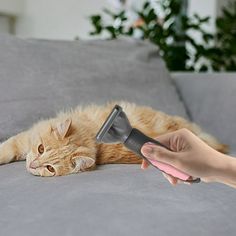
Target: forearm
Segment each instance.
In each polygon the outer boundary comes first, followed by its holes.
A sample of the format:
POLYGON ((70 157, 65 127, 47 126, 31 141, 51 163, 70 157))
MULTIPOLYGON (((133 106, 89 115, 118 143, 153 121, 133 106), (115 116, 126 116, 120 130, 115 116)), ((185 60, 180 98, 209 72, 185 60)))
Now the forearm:
POLYGON ((219 158, 221 158, 220 164, 218 169, 216 171, 217 181, 219 182, 230 186, 236 188, 236 158, 222 154, 219 154, 219 158))

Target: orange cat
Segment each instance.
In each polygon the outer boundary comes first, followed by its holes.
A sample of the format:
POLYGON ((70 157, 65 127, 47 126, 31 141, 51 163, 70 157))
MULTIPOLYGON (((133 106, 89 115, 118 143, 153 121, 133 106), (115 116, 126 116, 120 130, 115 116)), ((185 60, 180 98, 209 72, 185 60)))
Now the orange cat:
MULTIPOLYGON (((98 131, 116 103, 109 103, 104 106, 91 105, 86 107, 79 107, 69 112, 65 112, 60 114, 55 118, 39 122, 30 129, 17 135, 12 137, 0 145, 0 164, 26 159, 26 167, 28 171, 35 175, 46 176, 65 175, 94 169, 97 164, 124 163, 141 163, 141 159, 127 149, 121 144, 115 144, 109 145, 96 143, 95 136, 98 131)), ((222 152, 227 152, 227 147, 221 144, 213 137, 205 133, 196 125, 176 116, 170 116, 159 111, 156 111, 148 107, 138 106, 132 103, 122 102, 117 102, 123 109, 129 119, 132 126, 139 129, 147 135, 154 138, 162 134, 182 128, 186 128, 190 130, 215 149, 222 152)))

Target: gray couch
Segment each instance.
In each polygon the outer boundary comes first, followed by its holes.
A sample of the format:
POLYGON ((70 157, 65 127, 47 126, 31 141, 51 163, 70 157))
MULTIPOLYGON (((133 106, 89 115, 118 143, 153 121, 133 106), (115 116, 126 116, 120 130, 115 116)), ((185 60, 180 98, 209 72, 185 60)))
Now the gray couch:
MULTIPOLYGON (((155 48, 148 43, 123 40, 109 41, 72 42, 27 40, 1 35, 0 40, 0 137, 1 141, 29 127, 39 119, 51 117, 59 110, 93 102, 99 104, 111 100, 126 100, 151 106, 171 114, 183 116, 196 122, 223 142, 230 144, 232 152, 236 149, 236 127, 235 123, 236 79, 234 74, 220 75, 174 74, 170 76, 155 48)), ((113 235, 161 235, 191 236, 206 235, 236 235, 236 190, 220 184, 196 184, 190 187, 185 185, 171 187, 158 171, 152 168, 146 171, 141 171, 139 165, 114 165, 100 166, 96 171, 62 177, 48 178, 34 177, 26 171, 24 162, 6 164, 0 168, 0 235, 94 235, 98 236, 113 235)))

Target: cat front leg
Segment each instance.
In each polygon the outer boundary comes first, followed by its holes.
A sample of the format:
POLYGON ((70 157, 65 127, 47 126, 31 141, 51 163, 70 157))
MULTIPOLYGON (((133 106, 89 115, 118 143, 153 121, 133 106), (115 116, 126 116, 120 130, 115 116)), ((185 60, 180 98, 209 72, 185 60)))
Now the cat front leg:
POLYGON ((94 170, 96 167, 96 150, 95 148, 79 147, 78 149, 78 153, 76 153, 72 159, 72 163, 74 163, 74 173, 87 171, 94 170))
POLYGON ((26 159, 26 155, 29 145, 29 140, 28 136, 26 132, 23 132, 19 134, 10 138, 4 142, 0 144, 0 164, 4 164, 9 163, 15 161, 24 160, 26 159))

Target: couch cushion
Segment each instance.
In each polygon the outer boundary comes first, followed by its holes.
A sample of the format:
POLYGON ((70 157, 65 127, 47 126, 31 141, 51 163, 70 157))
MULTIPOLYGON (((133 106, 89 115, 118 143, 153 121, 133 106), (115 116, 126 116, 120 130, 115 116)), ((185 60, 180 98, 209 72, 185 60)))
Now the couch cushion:
POLYGON ((202 126, 205 130, 219 138, 223 142, 231 146, 231 153, 236 151, 236 79, 236 74, 231 73, 227 74, 188 74, 177 74, 173 75, 174 80, 176 83, 183 99, 187 107, 189 115, 193 121, 197 123, 202 126))
POLYGON ((72 42, 27 40, 6 36, 0 36, 0 43, 0 133, 0 138, 4 138, 20 131, 30 126, 39 119, 51 116, 60 109, 73 107, 79 104, 86 104, 90 102, 101 103, 111 100, 119 100, 121 99, 151 106, 171 114, 186 116, 184 107, 180 101, 163 62, 159 56, 155 47, 147 43, 136 41, 119 40, 113 41, 76 41, 72 42))
POLYGON ((136 165, 110 165, 102 166, 97 170, 80 174, 53 178, 42 178, 33 176, 25 171, 23 162, 3 166, 0 172, 1 184, 0 206, 2 218, 0 221, 1 235, 12 236, 39 236, 43 235, 58 236, 94 236, 132 236, 158 236, 168 236, 172 235, 179 236, 220 236, 224 235, 235 236, 236 203, 236 190, 220 184, 206 184, 202 183, 189 186, 184 184, 173 187, 165 180, 160 172, 153 168, 143 171, 136 165))

